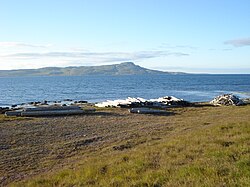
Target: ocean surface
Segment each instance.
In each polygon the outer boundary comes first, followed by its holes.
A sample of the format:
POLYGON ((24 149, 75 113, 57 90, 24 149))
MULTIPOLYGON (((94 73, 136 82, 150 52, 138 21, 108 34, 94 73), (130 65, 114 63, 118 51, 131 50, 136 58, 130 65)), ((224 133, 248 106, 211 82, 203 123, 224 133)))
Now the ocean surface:
POLYGON ((8 105, 25 103, 35 101, 61 101, 66 99, 79 100, 86 100, 90 102, 96 102, 117 99, 124 99, 128 97, 141 97, 147 99, 156 98, 166 96, 173 96, 184 99, 188 101, 208 101, 221 94, 228 93, 232 93, 242 98, 250 98, 250 75, 196 75, 143 75, 121 76, 88 76, 42 77, 24 77, 0 78, 0 106, 8 106, 8 105))

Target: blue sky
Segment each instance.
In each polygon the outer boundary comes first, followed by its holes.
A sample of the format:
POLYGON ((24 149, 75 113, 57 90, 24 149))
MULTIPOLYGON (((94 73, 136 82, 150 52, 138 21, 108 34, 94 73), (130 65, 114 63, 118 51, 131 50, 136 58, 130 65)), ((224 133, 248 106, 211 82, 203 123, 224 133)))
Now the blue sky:
POLYGON ((100 65, 120 63, 126 61, 131 61, 144 67, 166 71, 179 71, 201 73, 250 73, 250 0, 244 0, 168 0, 59 0, 0 0, 0 69, 22 69, 55 66, 63 67, 68 66, 100 65))

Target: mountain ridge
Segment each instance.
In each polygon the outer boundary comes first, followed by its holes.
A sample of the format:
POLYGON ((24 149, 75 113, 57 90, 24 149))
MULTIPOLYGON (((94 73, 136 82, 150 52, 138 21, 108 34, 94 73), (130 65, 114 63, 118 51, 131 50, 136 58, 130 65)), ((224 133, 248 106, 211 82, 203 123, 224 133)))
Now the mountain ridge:
POLYGON ((166 72, 157 70, 153 70, 145 68, 135 64, 132 62, 122 62, 124 63, 110 65, 92 66, 80 66, 58 67, 47 67, 35 69, 27 69, 5 70, 0 70, 0 77, 13 77, 34 76, 77 76, 98 75, 132 75, 153 74, 155 75, 160 74, 184 74, 186 73, 178 72, 166 72))

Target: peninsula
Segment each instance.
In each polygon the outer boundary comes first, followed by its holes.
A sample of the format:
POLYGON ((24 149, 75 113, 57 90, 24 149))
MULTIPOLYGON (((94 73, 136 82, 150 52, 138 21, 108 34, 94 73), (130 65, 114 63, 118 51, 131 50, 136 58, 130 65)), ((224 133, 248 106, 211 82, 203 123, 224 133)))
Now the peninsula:
POLYGON ((0 77, 13 77, 34 76, 76 76, 97 75, 132 75, 153 74, 183 74, 185 73, 175 72, 168 72, 153 70, 147 69, 140 66, 136 65, 132 62, 125 62, 123 63, 110 65, 94 66, 81 66, 59 67, 48 67, 36 69, 29 69, 7 70, 0 70, 0 77))

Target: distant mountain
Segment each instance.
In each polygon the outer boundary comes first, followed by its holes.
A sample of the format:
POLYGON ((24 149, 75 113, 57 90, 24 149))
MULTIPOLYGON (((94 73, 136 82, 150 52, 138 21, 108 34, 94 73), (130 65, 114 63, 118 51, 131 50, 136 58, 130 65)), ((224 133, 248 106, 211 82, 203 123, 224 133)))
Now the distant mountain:
POLYGON ((59 67, 48 67, 36 69, 30 69, 8 70, 0 70, 0 77, 10 77, 29 76, 75 76, 96 75, 132 75, 153 74, 182 74, 184 73, 176 72, 166 72, 154 70, 147 69, 134 64, 135 63, 129 62, 123 62, 125 63, 110 65, 94 66, 90 66, 68 67, 63 68, 59 67))

